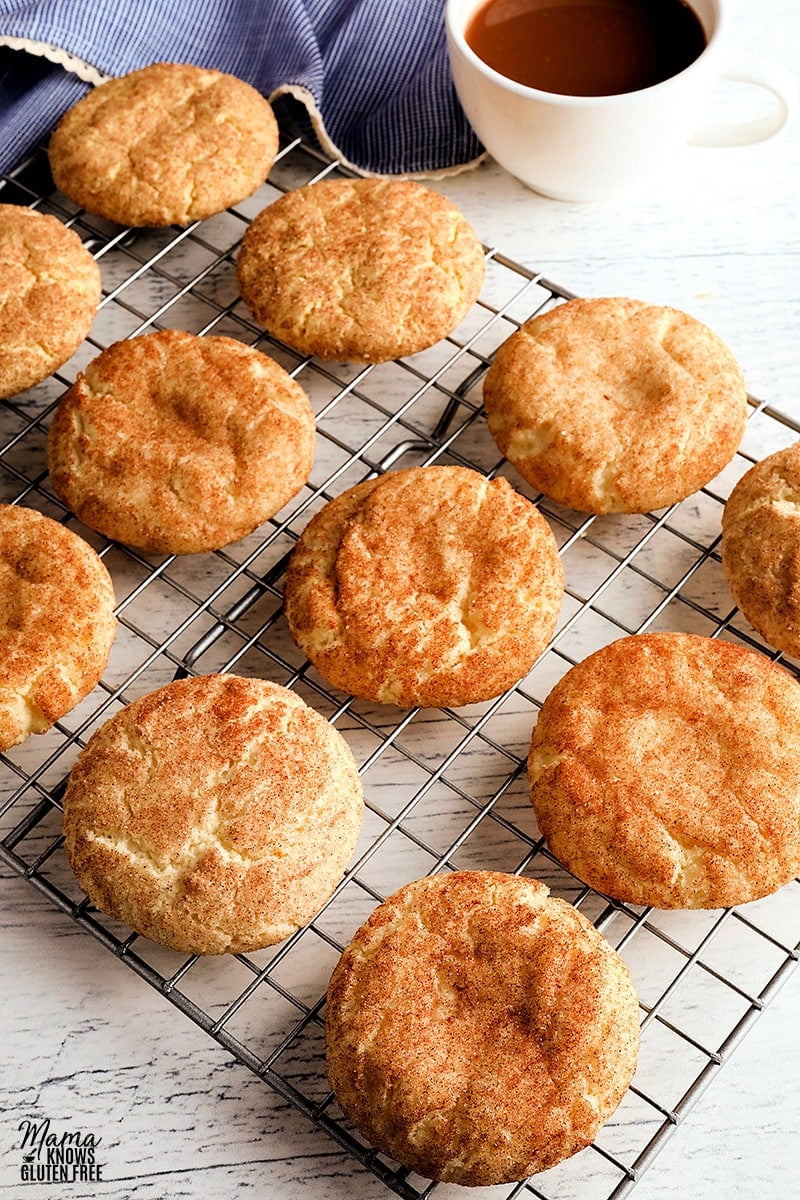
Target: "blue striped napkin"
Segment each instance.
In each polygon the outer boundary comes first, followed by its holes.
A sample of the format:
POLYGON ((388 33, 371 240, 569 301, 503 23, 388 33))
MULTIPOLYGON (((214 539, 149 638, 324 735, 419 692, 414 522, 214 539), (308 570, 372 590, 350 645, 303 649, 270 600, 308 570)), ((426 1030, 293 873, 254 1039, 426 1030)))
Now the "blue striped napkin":
POLYGON ((447 58, 441 0, 0 0, 0 170, 8 170, 48 134, 63 112, 80 98, 90 85, 155 61, 181 61, 226 71, 251 83, 270 99, 298 107, 299 100, 319 143, 329 154, 368 174, 418 174, 442 172, 473 162, 482 152, 454 94, 447 58))

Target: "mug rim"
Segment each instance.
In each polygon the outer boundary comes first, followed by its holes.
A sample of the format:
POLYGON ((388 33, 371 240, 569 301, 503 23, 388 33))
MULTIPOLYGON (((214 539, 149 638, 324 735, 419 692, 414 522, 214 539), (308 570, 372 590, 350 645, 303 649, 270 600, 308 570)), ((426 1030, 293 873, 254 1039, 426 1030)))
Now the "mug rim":
MULTIPOLYGON (((705 64, 711 52, 720 44, 722 29, 725 23, 723 7, 719 0, 709 0, 713 8, 714 26, 699 56, 677 73, 654 84, 631 91, 596 95, 580 95, 552 92, 521 83, 495 70, 474 51, 465 38, 465 28, 469 17, 490 0, 474 0, 470 5, 464 0, 446 0, 444 14, 447 37, 457 48, 470 65, 490 81, 519 97, 555 104, 578 107, 611 103, 629 102, 643 96, 648 96, 658 89, 668 89, 705 64), (453 15, 455 8, 462 4, 465 10, 463 18, 457 24, 453 15)), ((697 16, 702 21, 692 0, 687 0, 697 16)))

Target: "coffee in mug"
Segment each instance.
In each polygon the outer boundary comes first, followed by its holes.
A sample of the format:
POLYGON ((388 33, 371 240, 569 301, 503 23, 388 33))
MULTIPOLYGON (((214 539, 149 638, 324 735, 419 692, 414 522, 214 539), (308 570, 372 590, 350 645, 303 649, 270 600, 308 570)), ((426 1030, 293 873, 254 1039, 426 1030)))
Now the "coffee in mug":
MULTIPOLYGON (((549 0, 545 7, 560 13, 559 20, 575 22, 578 9, 593 9, 589 19, 597 26, 603 9, 624 4, 627 12, 669 10, 673 21, 688 21, 695 57, 668 61, 666 77, 652 83, 654 53, 616 47, 570 33, 526 35, 523 56, 534 70, 544 69, 555 42, 558 76, 536 76, 538 82, 528 83, 512 77, 517 69, 508 57, 492 66, 482 33, 474 33, 483 21, 487 30, 494 19, 501 25, 508 15, 542 7, 540 0, 444 0, 447 41, 455 88, 467 117, 483 145, 499 164, 537 192, 558 199, 584 201, 609 197, 662 166, 672 152, 689 141, 712 146, 748 145, 772 136, 780 130, 797 106, 798 80, 785 65, 762 59, 731 60, 726 49, 727 0, 690 0, 690 7, 675 0, 549 0), (732 121, 707 119, 708 100, 719 78, 750 83, 772 94, 774 104, 767 114, 732 121), (617 79, 596 81, 596 70, 628 72, 628 91, 617 79), (566 75, 566 57, 574 59, 584 83, 566 75), (700 41, 692 22, 700 25, 700 41), (474 49, 469 37, 480 39, 474 49), (633 69, 646 73, 632 78, 633 69), (566 43, 569 55, 560 54, 566 43)), ((524 37, 517 29, 510 38, 523 46, 524 37)))
POLYGON ((706 34, 694 9, 684 0, 487 0, 471 17, 465 29, 466 42, 482 60, 500 74, 525 85, 555 93, 579 96, 615 95, 652 86, 681 72, 699 57, 706 45, 706 34))

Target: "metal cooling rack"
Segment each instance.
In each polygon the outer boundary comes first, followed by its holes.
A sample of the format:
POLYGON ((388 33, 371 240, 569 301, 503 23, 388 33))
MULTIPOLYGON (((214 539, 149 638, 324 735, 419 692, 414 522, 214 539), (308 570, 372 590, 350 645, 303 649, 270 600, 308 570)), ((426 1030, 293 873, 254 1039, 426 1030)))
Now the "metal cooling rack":
POLYGON ((571 294, 489 249, 481 302, 450 339, 406 361, 358 369, 301 358, 267 337, 250 320, 235 288, 235 254, 248 219, 282 192, 339 170, 299 141, 283 148, 267 185, 243 205, 187 230, 126 231, 76 209, 54 191, 43 150, 1 181, 0 200, 50 211, 78 231, 101 265, 105 294, 90 337, 62 372, 0 408, 0 501, 31 505, 77 529, 102 555, 115 583, 120 628, 103 681, 83 703, 48 732, 3 755, 0 770, 1 859, 105 946, 402 1197, 445 1197, 454 1191, 415 1176, 366 1146, 341 1115, 324 1079, 323 1006, 329 972, 354 931, 383 897, 413 877, 450 868, 491 868, 539 877, 593 920, 631 966, 641 1000, 643 1045, 634 1084, 592 1148, 518 1186, 472 1190, 477 1197, 589 1200, 625 1196, 796 963, 800 946, 800 883, 740 910, 672 914, 609 901, 576 881, 543 848, 527 797, 524 760, 538 707, 556 680, 587 653, 619 636, 645 629, 681 629, 761 645, 733 607, 720 569, 720 509, 733 483, 754 461, 797 438, 800 426, 754 400, 742 451, 716 481, 680 505, 650 516, 587 518, 534 496, 496 453, 480 407, 480 382, 495 349, 527 317, 571 294), (189 959, 140 938, 91 908, 74 881, 62 850, 60 799, 70 767, 93 729, 126 703, 180 675, 223 670, 266 677, 296 690, 342 730, 363 775, 367 806, 364 832, 351 868, 318 918, 283 944, 255 954, 189 959), (281 613, 281 581, 288 553, 312 512, 351 484, 390 468, 435 462, 466 464, 490 476, 508 471, 514 485, 537 501, 556 534, 565 567, 567 594, 558 633, 528 676, 512 691, 489 703, 451 711, 376 707, 334 692, 298 654, 281 613), (310 482, 292 504, 253 535, 219 552, 189 557, 147 557, 97 537, 65 511, 50 489, 45 464, 46 431, 58 398, 84 365, 114 339, 164 327, 227 334, 261 347, 293 373, 312 399, 318 423, 318 454, 310 482))

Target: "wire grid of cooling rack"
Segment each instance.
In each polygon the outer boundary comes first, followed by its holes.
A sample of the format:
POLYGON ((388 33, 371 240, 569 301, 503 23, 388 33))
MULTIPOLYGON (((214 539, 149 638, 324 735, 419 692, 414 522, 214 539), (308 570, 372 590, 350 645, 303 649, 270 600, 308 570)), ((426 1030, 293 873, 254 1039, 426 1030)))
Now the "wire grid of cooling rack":
POLYGON ((800 944, 800 886, 796 880, 768 899, 735 910, 670 914, 609 901, 572 878, 542 847, 526 792, 525 759, 537 709, 556 680, 577 660, 616 637, 646 629, 679 629, 743 641, 776 658, 734 610, 720 569, 720 510, 733 483, 755 460, 797 438, 800 427, 754 400, 742 450, 717 480, 685 502, 657 515, 587 518, 535 496, 503 461, 490 439, 480 404, 480 382, 495 349, 525 319, 571 294, 491 249, 487 251, 487 279, 479 302, 452 338, 409 360, 364 368, 304 359, 264 335, 248 316, 235 288, 235 254, 248 219, 281 193, 339 170, 300 141, 285 145, 266 185, 246 203, 188 230, 126 231, 76 209, 54 192, 43 150, 1 183, 0 201, 35 205, 77 229, 101 265, 105 295, 89 338, 65 369, 0 409, 0 500, 33 506, 78 530, 102 555, 116 585, 119 631, 103 681, 88 698, 50 731, 3 755, 0 776, 0 853, 4 862, 63 910, 402 1197, 447 1196, 461 1191, 419 1178, 369 1148, 343 1118, 325 1082, 323 1034, 325 987, 340 951, 377 902, 406 881, 439 870, 487 868, 537 876, 595 922, 632 968, 642 1010, 642 1048, 636 1077, 620 1107, 590 1148, 550 1171, 517 1185, 472 1190, 475 1196, 591 1200, 625 1195, 797 961, 800 944), (189 959, 148 942, 91 908, 69 872, 60 837, 60 800, 70 767, 93 729, 123 705, 180 675, 212 671, 259 675, 293 688, 337 725, 352 747, 363 778, 367 807, 363 834, 351 868, 314 922, 277 947, 247 955, 189 959), (567 593, 558 632, 529 675, 508 693, 490 702, 457 710, 400 710, 356 701, 329 688, 292 645, 281 610, 281 580, 289 551, 312 512, 345 488, 380 471, 431 462, 465 464, 491 476, 502 473, 539 504, 554 530, 564 562, 567 593), (47 427, 59 397, 81 368, 112 340, 165 327, 228 334, 266 350, 297 378, 313 401, 318 427, 317 459, 310 481, 293 503, 250 537, 219 552, 187 557, 148 557, 97 537, 65 511, 49 488, 44 451, 47 427))

